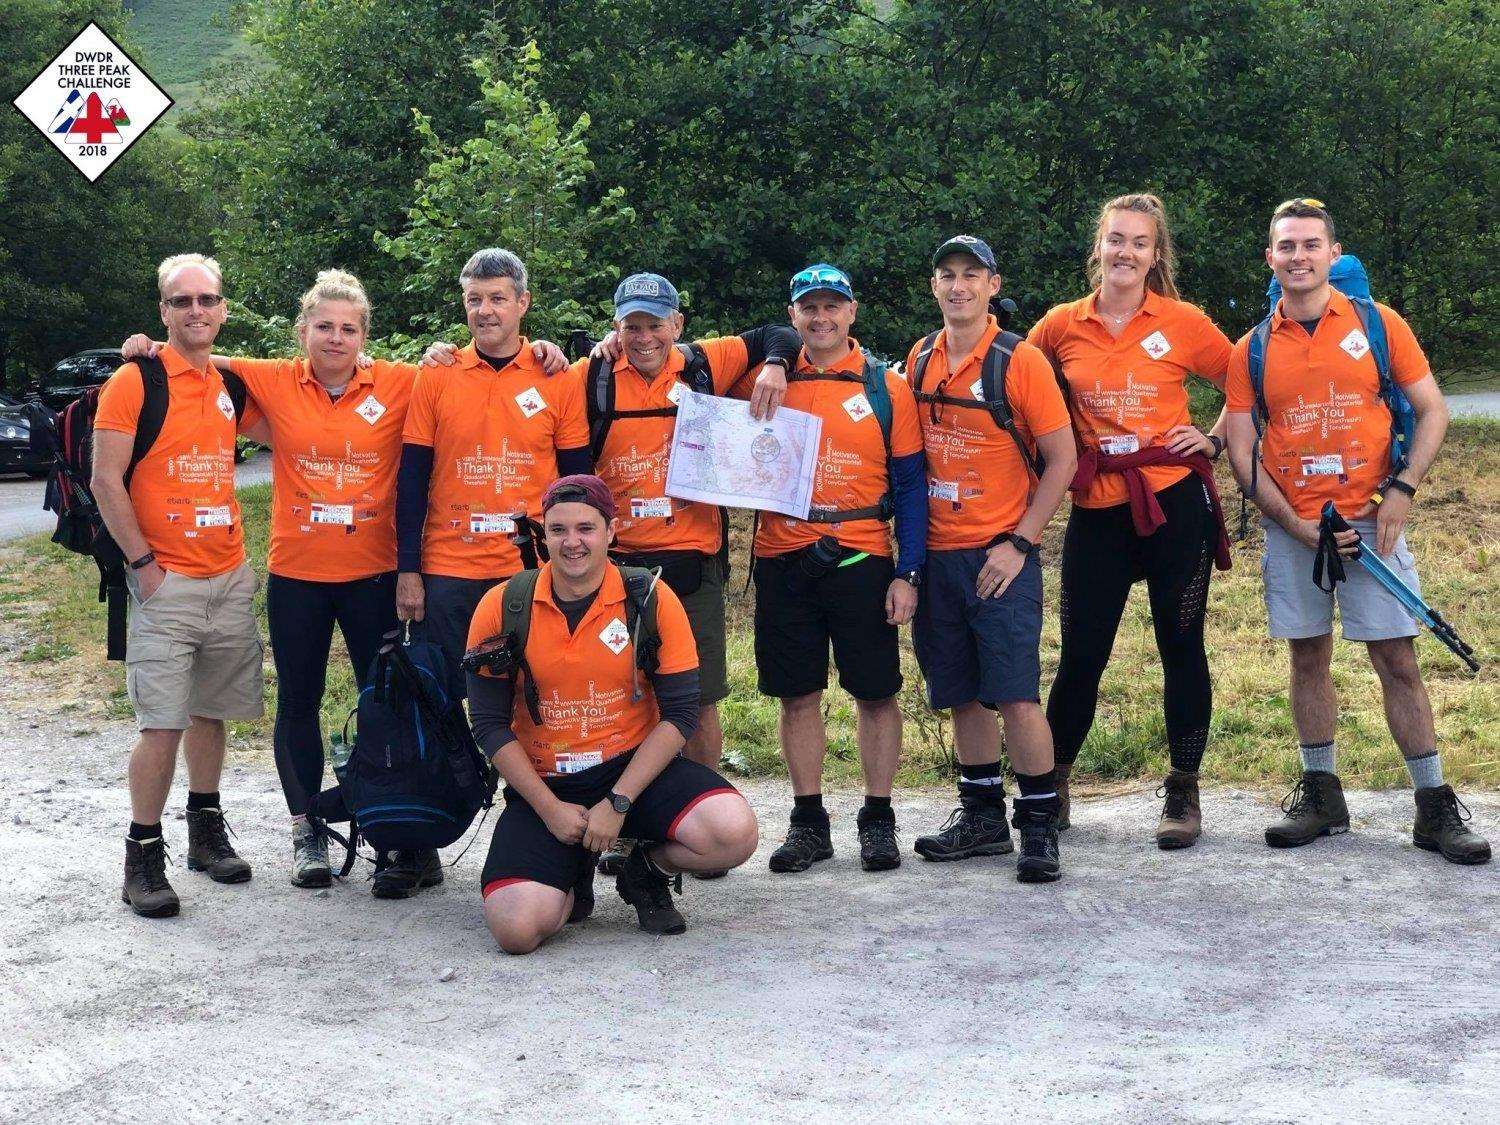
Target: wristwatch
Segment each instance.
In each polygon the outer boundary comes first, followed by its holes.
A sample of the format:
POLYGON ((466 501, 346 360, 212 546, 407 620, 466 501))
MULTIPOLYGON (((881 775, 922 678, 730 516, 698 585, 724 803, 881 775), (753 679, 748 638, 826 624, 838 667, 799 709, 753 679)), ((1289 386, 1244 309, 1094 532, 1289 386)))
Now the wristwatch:
POLYGON ((149 551, 129 563, 129 568, 133 571, 138 571, 156 561, 156 557, 153 551, 149 551))
POLYGON ((906 582, 915 589, 920 587, 922 583, 922 572, 916 569, 895 576, 895 577, 906 582))
POLYGON ((1008 542, 1019 552, 1024 555, 1030 555, 1039 550, 1039 544, 1035 543, 1021 535, 1011 532, 1005 534, 1000 538, 1000 542, 1008 542))
POLYGON ((621 794, 611 791, 608 796, 608 798, 614 811, 622 815, 627 814, 633 806, 631 799, 621 794))

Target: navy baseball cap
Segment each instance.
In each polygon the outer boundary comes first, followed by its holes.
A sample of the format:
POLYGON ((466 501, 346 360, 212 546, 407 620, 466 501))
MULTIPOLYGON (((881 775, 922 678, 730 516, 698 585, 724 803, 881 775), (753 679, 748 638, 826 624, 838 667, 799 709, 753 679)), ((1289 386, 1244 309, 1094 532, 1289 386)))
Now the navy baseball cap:
POLYGON ((790 300, 793 304, 807 294, 822 290, 832 292, 852 301, 854 297, 851 281, 844 272, 836 267, 824 262, 807 267, 793 276, 790 283, 790 300))
POLYGON ((619 321, 632 313, 643 312, 665 319, 680 309, 679 291, 665 278, 655 273, 637 273, 625 278, 617 287, 614 294, 614 318, 619 321))
POLYGON ((950 238, 941 245, 933 255, 932 264, 935 269, 943 259, 954 253, 962 253, 972 256, 991 272, 998 272, 996 259, 988 244, 974 236, 961 234, 950 238))

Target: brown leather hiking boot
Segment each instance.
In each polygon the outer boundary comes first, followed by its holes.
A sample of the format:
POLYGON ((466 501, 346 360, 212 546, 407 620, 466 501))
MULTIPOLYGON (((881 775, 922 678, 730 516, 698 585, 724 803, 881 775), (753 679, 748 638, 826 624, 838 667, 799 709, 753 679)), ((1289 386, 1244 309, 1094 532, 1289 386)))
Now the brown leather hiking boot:
POLYGON ((1059 804, 1054 826, 1059 833, 1070 828, 1070 779, 1074 764, 1055 765, 1055 789, 1059 804))
POLYGON ((127 837, 122 900, 138 914, 146 917, 159 918, 178 915, 181 902, 167 880, 165 872, 166 851, 163 839, 159 838, 144 843, 127 837))
POLYGON ((1191 847, 1201 835, 1201 815, 1198 771, 1186 772, 1173 769, 1166 778, 1157 795, 1165 794, 1164 807, 1156 830, 1156 843, 1163 851, 1191 847))
POLYGON ((189 840, 186 864, 190 870, 206 872, 215 882, 234 884, 248 881, 251 876, 251 868, 248 862, 236 854, 229 840, 228 830, 221 809, 187 810, 186 819, 189 840))
POLYGON ((1305 845, 1321 837, 1349 832, 1349 814, 1340 782, 1336 775, 1321 771, 1306 771, 1280 804, 1286 815, 1278 822, 1266 828, 1264 832, 1266 842, 1270 847, 1285 848, 1305 845))
POLYGON ((1415 789, 1416 815, 1413 827, 1413 841, 1418 847, 1439 853, 1450 862, 1468 865, 1487 863, 1491 858, 1490 843, 1469 829, 1466 822, 1470 819, 1469 811, 1457 797, 1451 786, 1446 785, 1415 789))

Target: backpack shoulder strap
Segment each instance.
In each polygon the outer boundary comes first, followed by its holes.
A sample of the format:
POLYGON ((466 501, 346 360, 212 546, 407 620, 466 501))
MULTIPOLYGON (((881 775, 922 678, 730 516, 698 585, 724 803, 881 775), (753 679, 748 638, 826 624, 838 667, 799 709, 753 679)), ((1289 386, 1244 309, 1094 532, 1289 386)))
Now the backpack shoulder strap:
POLYGON ((1251 412, 1258 435, 1262 432, 1269 415, 1264 393, 1266 357, 1271 327, 1271 316, 1267 315, 1250 333, 1248 347, 1248 369, 1254 403, 1254 408, 1251 412))
POLYGON ((1355 296, 1349 298, 1360 320, 1378 370, 1382 393, 1386 394, 1393 384, 1388 339, 1383 318, 1372 298, 1355 296))
POLYGON ((503 596, 501 620, 501 634, 513 636, 517 654, 524 654, 529 634, 534 595, 540 570, 523 570, 507 579, 503 596))
POLYGON ((926 369, 928 365, 937 340, 941 334, 941 329, 928 335, 922 340, 917 354, 913 361, 913 366, 909 379, 913 393, 920 393, 922 387, 926 369))
POLYGON ((159 358, 143 356, 134 361, 140 371, 143 385, 143 397, 133 444, 131 458, 123 477, 124 483, 128 489, 135 468, 151 449, 161 432, 169 406, 169 395, 166 369, 159 358))
POLYGON ((990 413, 997 426, 1009 435, 1017 447, 1028 472, 1039 478, 1045 467, 1042 458, 1031 449, 1017 427, 1009 401, 1006 385, 1008 370, 1015 349, 1023 340, 1016 334, 1003 329, 995 338, 987 352, 981 368, 981 390, 990 413))
POLYGON ((713 395, 715 391, 712 368, 707 352, 697 341, 684 344, 680 343, 675 346, 683 355, 685 363, 684 369, 679 378, 695 393, 713 395))
POLYGON ((888 463, 891 457, 891 433, 893 422, 893 405, 885 377, 887 370, 886 365, 867 356, 863 372, 863 380, 865 393, 880 426, 888 463))
POLYGON ((613 363, 600 356, 592 356, 589 361, 585 382, 586 414, 590 437, 590 449, 593 460, 597 463, 613 418, 615 394, 615 379, 613 363))
POLYGON ((626 623, 635 651, 635 665, 638 670, 650 674, 657 669, 660 641, 657 614, 657 597, 658 575, 648 568, 625 566, 618 566, 626 592, 626 623))

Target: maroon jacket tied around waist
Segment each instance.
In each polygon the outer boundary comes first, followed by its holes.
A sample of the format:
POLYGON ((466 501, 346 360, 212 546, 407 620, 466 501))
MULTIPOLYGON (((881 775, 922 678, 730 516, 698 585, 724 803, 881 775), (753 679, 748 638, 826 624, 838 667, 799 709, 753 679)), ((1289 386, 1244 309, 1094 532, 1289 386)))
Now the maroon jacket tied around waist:
POLYGON ((1095 450, 1080 451, 1077 470, 1070 486, 1074 492, 1086 491, 1100 472, 1123 475, 1128 492, 1134 528, 1139 536, 1149 536, 1166 522, 1162 509, 1139 469, 1149 466, 1179 466, 1188 468, 1199 478, 1209 497, 1217 528, 1215 558, 1217 569, 1228 571, 1231 566, 1229 539, 1211 462, 1206 455, 1199 453, 1184 456, 1173 453, 1163 446, 1153 446, 1127 454, 1105 454, 1095 450))

